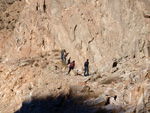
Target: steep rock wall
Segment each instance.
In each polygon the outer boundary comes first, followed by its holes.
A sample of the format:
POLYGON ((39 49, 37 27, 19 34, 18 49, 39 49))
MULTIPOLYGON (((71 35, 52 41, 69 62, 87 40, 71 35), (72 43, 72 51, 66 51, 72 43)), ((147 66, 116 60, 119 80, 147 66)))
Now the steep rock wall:
MULTIPOLYGON (((150 10, 149 6, 150 2, 149 0, 138 0, 134 1, 130 0, 119 0, 121 1, 113 0, 114 1, 108 0, 75 0, 77 1, 71 0, 66 1, 58 0, 26 0, 26 5, 23 10, 20 14, 19 19, 17 23, 13 32, 14 35, 10 37, 6 45, 2 44, 3 48, 9 52, 5 55, 9 60, 12 55, 15 59, 18 58, 32 57, 40 54, 44 54, 48 51, 55 49, 66 49, 70 56, 77 61, 77 67, 81 69, 81 64, 83 65, 84 61, 89 58, 91 63, 94 70, 102 69, 98 71, 108 71, 112 67, 113 59, 135 59, 136 61, 140 61, 140 59, 145 58, 145 62, 142 62, 144 66, 148 57, 148 43, 150 31, 149 26, 150 19, 144 18, 143 13, 148 14, 150 10)), ((2 36, 1 42, 4 40, 2 36)), ((7 40, 7 38, 4 39, 7 40)))

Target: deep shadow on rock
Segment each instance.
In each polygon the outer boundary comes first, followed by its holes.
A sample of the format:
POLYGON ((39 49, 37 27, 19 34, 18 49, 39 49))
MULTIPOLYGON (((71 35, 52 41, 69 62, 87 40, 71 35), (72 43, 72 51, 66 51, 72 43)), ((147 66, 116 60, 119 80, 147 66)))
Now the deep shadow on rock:
POLYGON ((92 106, 92 107, 87 106, 83 105, 83 102, 82 97, 80 97, 74 98, 69 95, 70 96, 62 96, 62 95, 57 98, 56 99, 52 97, 49 97, 45 99, 33 99, 32 101, 28 102, 23 102, 22 104, 22 108, 21 106, 20 110, 19 110, 14 113, 107 113, 106 111, 101 109, 97 107, 92 106))

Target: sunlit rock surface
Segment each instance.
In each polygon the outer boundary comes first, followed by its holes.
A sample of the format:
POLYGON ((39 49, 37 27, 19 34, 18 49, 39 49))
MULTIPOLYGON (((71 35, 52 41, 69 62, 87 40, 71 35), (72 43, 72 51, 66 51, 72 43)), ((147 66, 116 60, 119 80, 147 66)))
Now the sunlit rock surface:
POLYGON ((149 103, 150 67, 150 36, 150 0, 119 0, 121 1, 113 0, 1 0, 0 3, 0 76, 1 79, 0 84, 0 110, 2 113, 15 112, 21 108, 22 102, 27 101, 32 101, 33 98, 45 98, 49 97, 56 98, 63 92, 63 95, 70 95, 71 86, 78 87, 74 92, 75 97, 83 96, 83 103, 81 102, 84 106, 88 105, 95 106, 97 111, 97 101, 98 103, 98 109, 104 109, 108 111, 119 112, 143 112, 150 110, 149 103), (68 67, 62 64, 60 58, 60 49, 65 49, 70 54, 67 56, 76 61, 76 67, 71 73, 69 77, 67 75, 68 67), (90 63, 90 77, 83 77, 83 64, 86 59, 89 59, 90 63), (79 75, 77 70, 81 70, 79 75), (87 94, 90 94, 87 99, 87 94), (81 94, 84 92, 85 95, 81 94))

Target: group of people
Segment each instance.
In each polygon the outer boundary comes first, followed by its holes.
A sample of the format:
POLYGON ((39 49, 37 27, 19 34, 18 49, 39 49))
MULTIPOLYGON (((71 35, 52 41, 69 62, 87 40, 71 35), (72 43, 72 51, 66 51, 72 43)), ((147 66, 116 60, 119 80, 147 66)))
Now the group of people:
MULTIPOLYGON (((66 50, 64 49, 62 50, 61 51, 61 59, 63 63, 64 64, 65 64, 69 65, 69 69, 68 74, 72 71, 70 70, 73 70, 75 66, 75 61, 72 61, 71 63, 71 57, 69 57, 67 64, 66 62, 66 58, 69 53, 66 53, 66 50)), ((88 58, 84 64, 84 76, 89 76, 89 61, 88 58)))

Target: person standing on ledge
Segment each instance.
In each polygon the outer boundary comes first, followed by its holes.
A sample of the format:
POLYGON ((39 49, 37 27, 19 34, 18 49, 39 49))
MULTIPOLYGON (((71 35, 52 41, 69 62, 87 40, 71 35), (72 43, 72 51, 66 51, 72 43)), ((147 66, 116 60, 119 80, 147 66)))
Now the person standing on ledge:
POLYGON ((62 50, 61 51, 61 59, 63 62, 64 55, 66 52, 66 50, 64 49, 62 50))
POLYGON ((69 57, 67 65, 69 65, 71 60, 71 57, 69 57))
POLYGON ((74 61, 70 63, 69 68, 68 75, 70 72, 70 71, 74 69, 75 65, 75 61, 74 61))
POLYGON ((84 64, 84 76, 89 76, 89 60, 87 58, 87 60, 84 64), (86 75, 86 73, 87 73, 87 74, 86 75))

